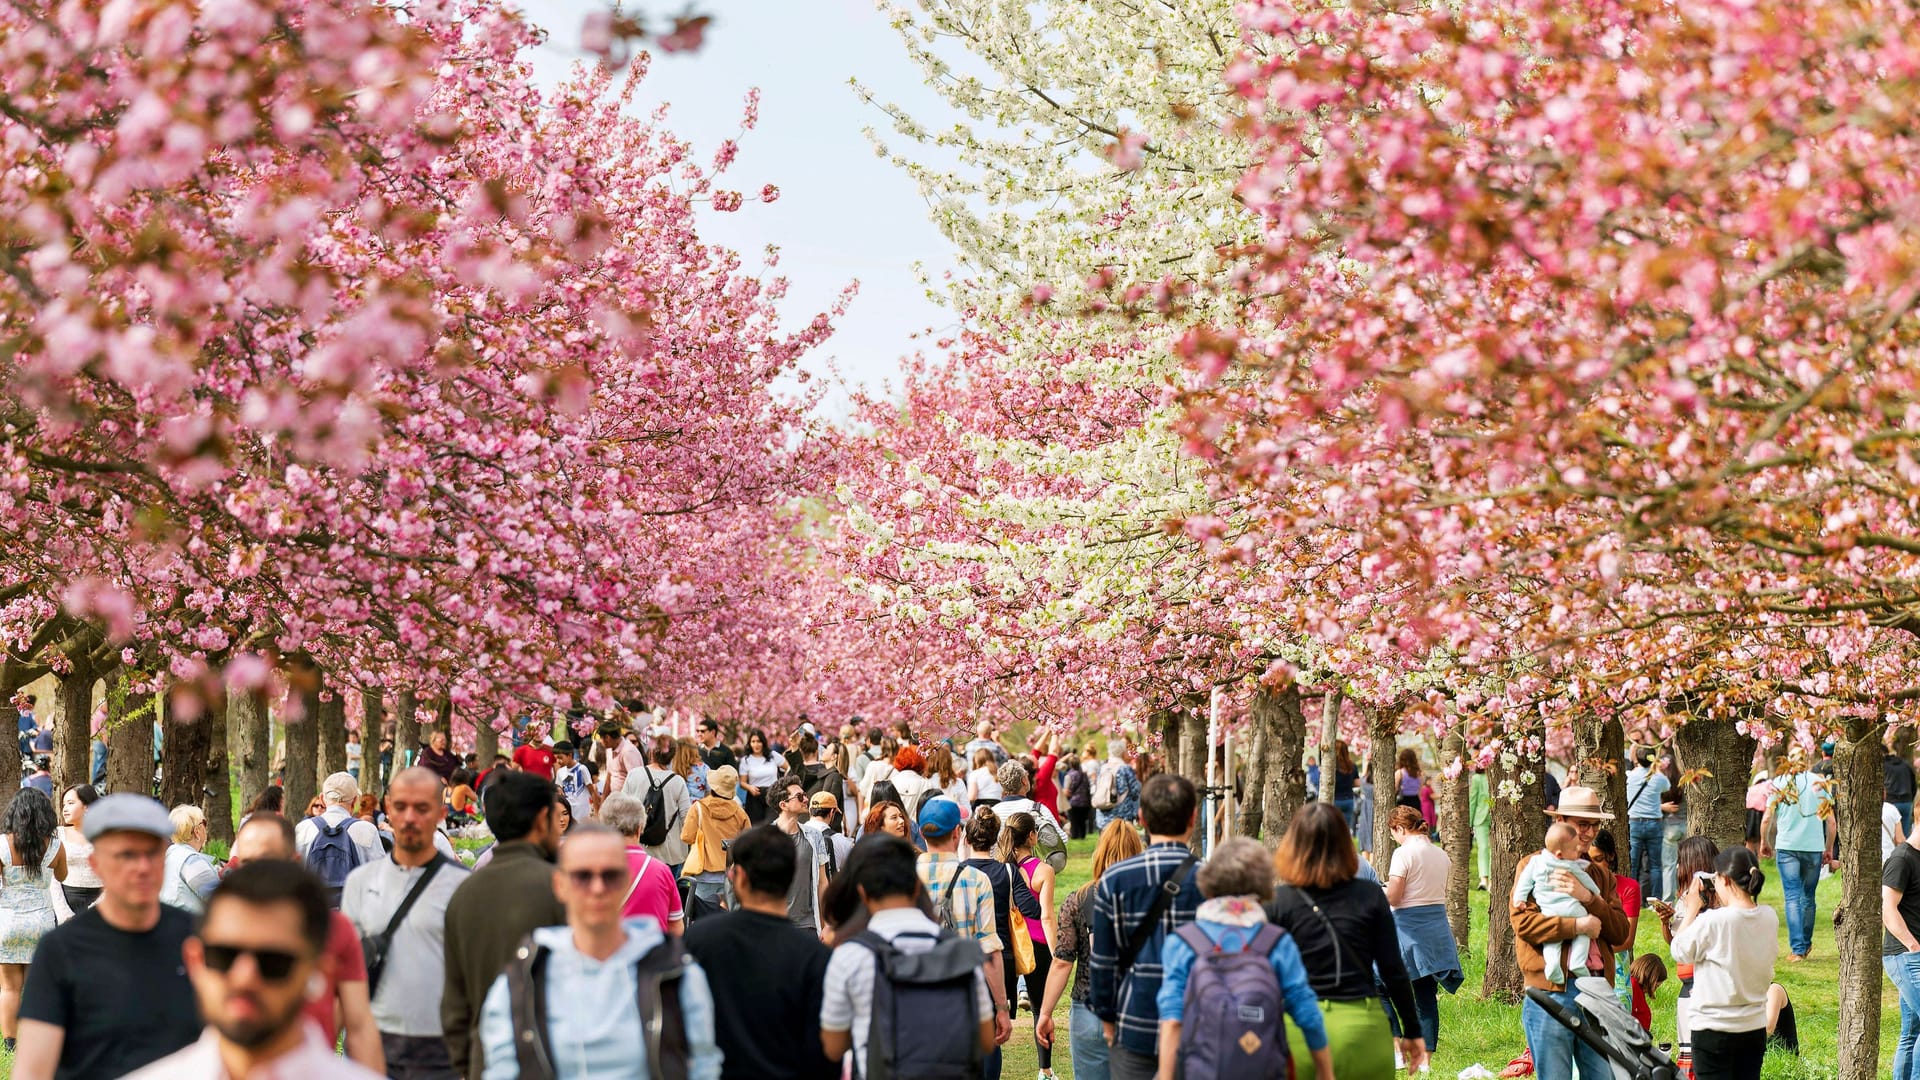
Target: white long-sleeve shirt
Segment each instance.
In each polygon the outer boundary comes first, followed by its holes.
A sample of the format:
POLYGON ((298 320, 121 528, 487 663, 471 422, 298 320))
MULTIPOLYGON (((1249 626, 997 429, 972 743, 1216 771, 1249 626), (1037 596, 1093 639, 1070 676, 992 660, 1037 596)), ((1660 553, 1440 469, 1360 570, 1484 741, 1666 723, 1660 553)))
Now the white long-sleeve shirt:
POLYGON ((1722 907, 1701 912, 1672 937, 1671 953, 1675 962, 1694 964, 1694 982, 1691 999, 1692 1028, 1737 1033, 1766 1027, 1766 996, 1773 977, 1778 948, 1778 917, 1770 906, 1747 908, 1722 907))

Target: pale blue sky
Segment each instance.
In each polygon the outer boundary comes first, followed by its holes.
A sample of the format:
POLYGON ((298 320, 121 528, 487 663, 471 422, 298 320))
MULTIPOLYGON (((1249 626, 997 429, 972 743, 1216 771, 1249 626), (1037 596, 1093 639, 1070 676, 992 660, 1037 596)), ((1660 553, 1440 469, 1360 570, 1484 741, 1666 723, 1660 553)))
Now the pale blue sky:
MULTIPOLYGON (((953 264, 950 246, 929 221, 925 203, 910 178, 874 153, 862 129, 871 126, 886 132, 885 116, 858 98, 848 81, 856 76, 883 101, 895 101, 926 120, 948 117, 946 104, 922 84, 896 35, 870 0, 698 0, 697 9, 715 17, 701 52, 657 57, 635 103, 644 114, 663 101, 671 104, 667 127, 693 144, 704 162, 721 141, 736 134, 744 94, 756 85, 762 92, 759 126, 744 139, 726 186, 752 194, 770 182, 782 195, 771 207, 750 202, 738 213, 701 213, 702 236, 742 252, 751 267, 769 243, 781 249, 781 270, 793 283, 782 313, 797 326, 825 308, 850 280, 859 279, 859 293, 828 343, 807 365, 823 374, 830 359, 847 381, 877 389, 897 373, 901 356, 933 345, 913 336, 930 328, 943 333, 957 324, 950 312, 927 299, 913 269, 918 262, 936 279, 953 264)), ((544 0, 527 6, 551 37, 533 59, 542 80, 558 80, 579 60, 579 26, 599 0, 544 0)), ((641 0, 638 11, 678 11, 679 0, 641 0)))

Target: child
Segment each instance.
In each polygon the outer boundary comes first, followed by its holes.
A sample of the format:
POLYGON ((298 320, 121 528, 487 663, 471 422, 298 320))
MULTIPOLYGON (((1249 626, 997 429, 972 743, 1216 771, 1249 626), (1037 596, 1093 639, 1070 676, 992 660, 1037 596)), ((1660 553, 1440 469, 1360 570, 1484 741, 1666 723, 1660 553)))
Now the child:
MULTIPOLYGON (((1597 895, 1600 891, 1586 871, 1587 864, 1580 856, 1585 852, 1574 829, 1563 823, 1556 823, 1547 830, 1545 847, 1538 857, 1529 861, 1514 885, 1512 903, 1519 906, 1531 897, 1538 905, 1543 915, 1581 917, 1588 914, 1586 908, 1571 896, 1552 888, 1552 874, 1556 871, 1567 871, 1584 887, 1597 895)), ((1592 944, 1590 937, 1582 935, 1568 941, 1547 944, 1541 948, 1547 981, 1557 984, 1566 984, 1568 970, 1579 976, 1591 974, 1586 965, 1592 944), (1570 957, 1571 963, 1562 962, 1570 957)))
POLYGON ((1654 953, 1646 953, 1636 958, 1629 969, 1629 981, 1632 993, 1631 1012, 1644 1030, 1651 1034, 1650 1000, 1656 996, 1659 988, 1668 978, 1668 972, 1662 960, 1654 953))

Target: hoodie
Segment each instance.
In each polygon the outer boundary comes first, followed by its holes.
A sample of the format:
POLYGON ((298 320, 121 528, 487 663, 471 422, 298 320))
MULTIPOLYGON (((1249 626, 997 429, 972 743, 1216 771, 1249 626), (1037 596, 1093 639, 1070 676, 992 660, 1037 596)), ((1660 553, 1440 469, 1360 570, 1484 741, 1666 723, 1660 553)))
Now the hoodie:
MULTIPOLYGON (((570 926, 550 926, 532 931, 532 941, 551 950, 546 962, 547 1025, 557 1080, 644 1080, 651 1075, 641 1026, 636 1020, 636 962, 665 940, 657 921, 645 916, 626 920, 627 941, 603 962, 587 957, 575 947, 570 926)), ((714 1006, 703 970, 692 962, 678 981, 689 1049, 688 1080, 719 1080, 722 1056, 714 1040, 714 1006)), ((485 1055, 482 1080, 520 1080, 507 978, 504 973, 493 982, 481 1010, 480 1035, 485 1055)))
POLYGON ((726 844, 751 825, 746 812, 734 799, 717 795, 708 796, 695 803, 685 819, 680 838, 690 846, 683 868, 683 874, 724 872, 728 864, 726 844))

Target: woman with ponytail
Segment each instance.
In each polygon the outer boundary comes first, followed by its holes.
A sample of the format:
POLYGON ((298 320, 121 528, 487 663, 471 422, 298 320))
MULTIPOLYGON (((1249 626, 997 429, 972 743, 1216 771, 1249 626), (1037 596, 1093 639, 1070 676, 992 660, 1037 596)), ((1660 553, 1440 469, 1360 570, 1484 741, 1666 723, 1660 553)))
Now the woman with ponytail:
POLYGON ((1717 854, 1710 887, 1719 904, 1708 910, 1702 898, 1704 872, 1675 884, 1682 889, 1671 946, 1675 961, 1693 965, 1691 1024, 1695 1080, 1759 1080, 1766 1047, 1769 991, 1778 950, 1778 917, 1772 909, 1755 903, 1765 879, 1751 850, 1735 846, 1717 854))

